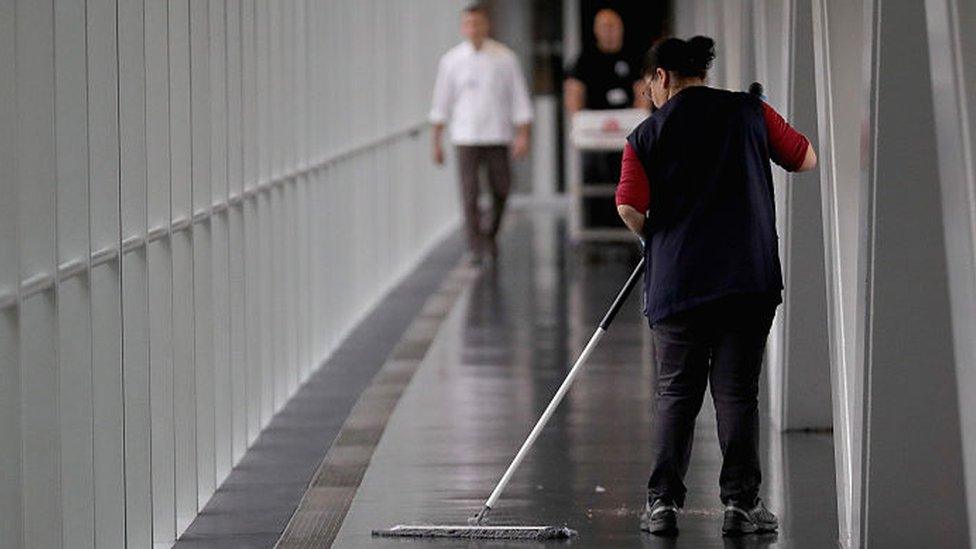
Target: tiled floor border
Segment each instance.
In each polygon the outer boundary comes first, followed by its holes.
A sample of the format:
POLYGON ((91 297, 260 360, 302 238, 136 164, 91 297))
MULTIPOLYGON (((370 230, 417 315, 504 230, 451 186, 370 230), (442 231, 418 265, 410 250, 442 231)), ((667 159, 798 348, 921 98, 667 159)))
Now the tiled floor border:
POLYGON ((296 511, 289 522, 276 547, 282 549, 329 547, 336 537, 390 416, 432 343, 440 326, 464 288, 477 275, 477 271, 467 267, 462 262, 446 276, 437 291, 430 296, 420 312, 411 323, 380 370, 360 396, 315 474, 296 511))

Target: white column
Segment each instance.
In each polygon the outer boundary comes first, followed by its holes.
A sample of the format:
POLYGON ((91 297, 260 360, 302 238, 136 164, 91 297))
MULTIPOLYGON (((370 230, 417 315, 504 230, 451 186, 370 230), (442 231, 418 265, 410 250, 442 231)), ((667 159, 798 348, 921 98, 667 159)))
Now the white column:
MULTIPOLYGON (((775 425, 784 430, 827 428, 831 425, 831 403, 826 312, 823 233, 822 226, 819 174, 814 172, 786 175, 784 186, 779 191, 784 193, 783 229, 780 235, 785 290, 781 318, 782 338, 780 364, 770 364, 780 370, 780 388, 772 387, 772 397, 779 400, 779 414, 772 418, 775 425)), ((810 0, 793 0, 790 31, 788 105, 785 116, 792 125, 807 136, 816 150, 819 142, 817 123, 817 100, 815 87, 810 85, 815 78, 810 0)))
POLYGON ((822 199, 829 333, 835 460, 840 540, 844 546, 853 547, 859 545, 860 519, 860 436, 863 368, 861 364, 861 335, 859 330, 863 317, 861 273, 861 248, 864 217, 865 187, 861 172, 861 146, 862 126, 867 110, 865 87, 863 81, 864 9, 863 2, 834 3, 823 0, 813 0, 813 21, 818 121, 820 144, 818 149, 822 199))
POLYGON ((971 2, 952 0, 928 0, 926 4, 932 88, 934 100, 945 241, 953 328, 956 378, 965 472, 970 546, 976 546, 976 398, 973 393, 976 383, 976 287, 976 160, 974 141, 976 134, 976 59, 976 38, 970 30, 976 20, 976 6, 971 2))
POLYGON ((861 546, 877 547, 911 546, 964 547, 967 542, 962 446, 944 229, 933 101, 924 3, 873 0, 865 14, 870 35, 867 78, 869 97, 867 128, 867 223, 864 244, 865 273, 864 380, 863 462, 861 546), (920 505, 935 512, 919 512, 920 505))

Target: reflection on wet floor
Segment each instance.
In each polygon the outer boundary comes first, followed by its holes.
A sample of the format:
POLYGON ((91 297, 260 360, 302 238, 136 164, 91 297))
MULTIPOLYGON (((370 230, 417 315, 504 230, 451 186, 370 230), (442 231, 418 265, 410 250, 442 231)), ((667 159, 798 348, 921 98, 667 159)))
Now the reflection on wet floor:
MULTIPOLYGON (((538 543, 370 538, 370 530, 400 523, 429 524, 461 524, 478 510, 554 392, 632 267, 625 249, 603 255, 602 260, 588 261, 566 245, 563 218, 554 213, 513 214, 502 244, 503 259, 496 268, 486 268, 455 305, 394 412, 336 540, 335 547, 527 547, 538 543)), ((649 470, 651 413, 654 379, 648 328, 639 312, 639 294, 626 306, 503 495, 493 514, 493 524, 567 525, 580 531, 577 540, 546 544, 585 547, 834 547, 837 532, 832 447, 830 435, 764 433, 764 498, 781 519, 781 533, 772 536, 723 539, 720 534, 722 508, 718 498, 719 453, 713 409, 707 399, 699 418, 692 462, 686 482, 689 491, 677 538, 656 538, 640 532, 637 527, 649 470)))

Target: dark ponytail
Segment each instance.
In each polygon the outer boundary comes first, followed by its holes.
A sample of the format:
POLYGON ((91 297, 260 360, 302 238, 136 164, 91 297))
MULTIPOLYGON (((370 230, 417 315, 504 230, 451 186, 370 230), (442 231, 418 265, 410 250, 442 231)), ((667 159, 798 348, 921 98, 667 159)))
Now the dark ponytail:
POLYGON ((658 67, 682 77, 705 78, 707 71, 715 57, 715 41, 707 36, 695 36, 686 41, 676 38, 669 38, 657 44, 648 52, 644 68, 645 74, 652 74, 658 67))

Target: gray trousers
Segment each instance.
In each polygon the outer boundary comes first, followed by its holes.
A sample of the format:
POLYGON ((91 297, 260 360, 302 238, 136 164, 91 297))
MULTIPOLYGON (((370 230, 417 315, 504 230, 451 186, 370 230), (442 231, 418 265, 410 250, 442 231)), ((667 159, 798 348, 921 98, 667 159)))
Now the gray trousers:
POLYGON ((648 499, 666 498, 683 507, 686 488, 683 481, 689 465, 696 419, 702 404, 706 386, 710 385, 716 413, 719 440, 723 458, 719 481, 721 502, 751 506, 758 493, 761 481, 758 406, 759 379, 766 341, 776 307, 776 300, 763 294, 743 294, 725 297, 676 314, 654 324, 652 328, 658 375, 655 404, 653 466, 648 485, 648 499))
POLYGON ((458 145, 456 149, 458 160, 460 191, 465 220, 465 228, 470 250, 477 254, 482 252, 484 246, 494 241, 498 231, 511 185, 511 172, 509 156, 509 149, 507 145, 466 146, 458 145), (487 181, 492 197, 492 210, 487 228, 483 226, 481 213, 478 204, 480 185, 480 176, 482 165, 487 173, 487 181))

